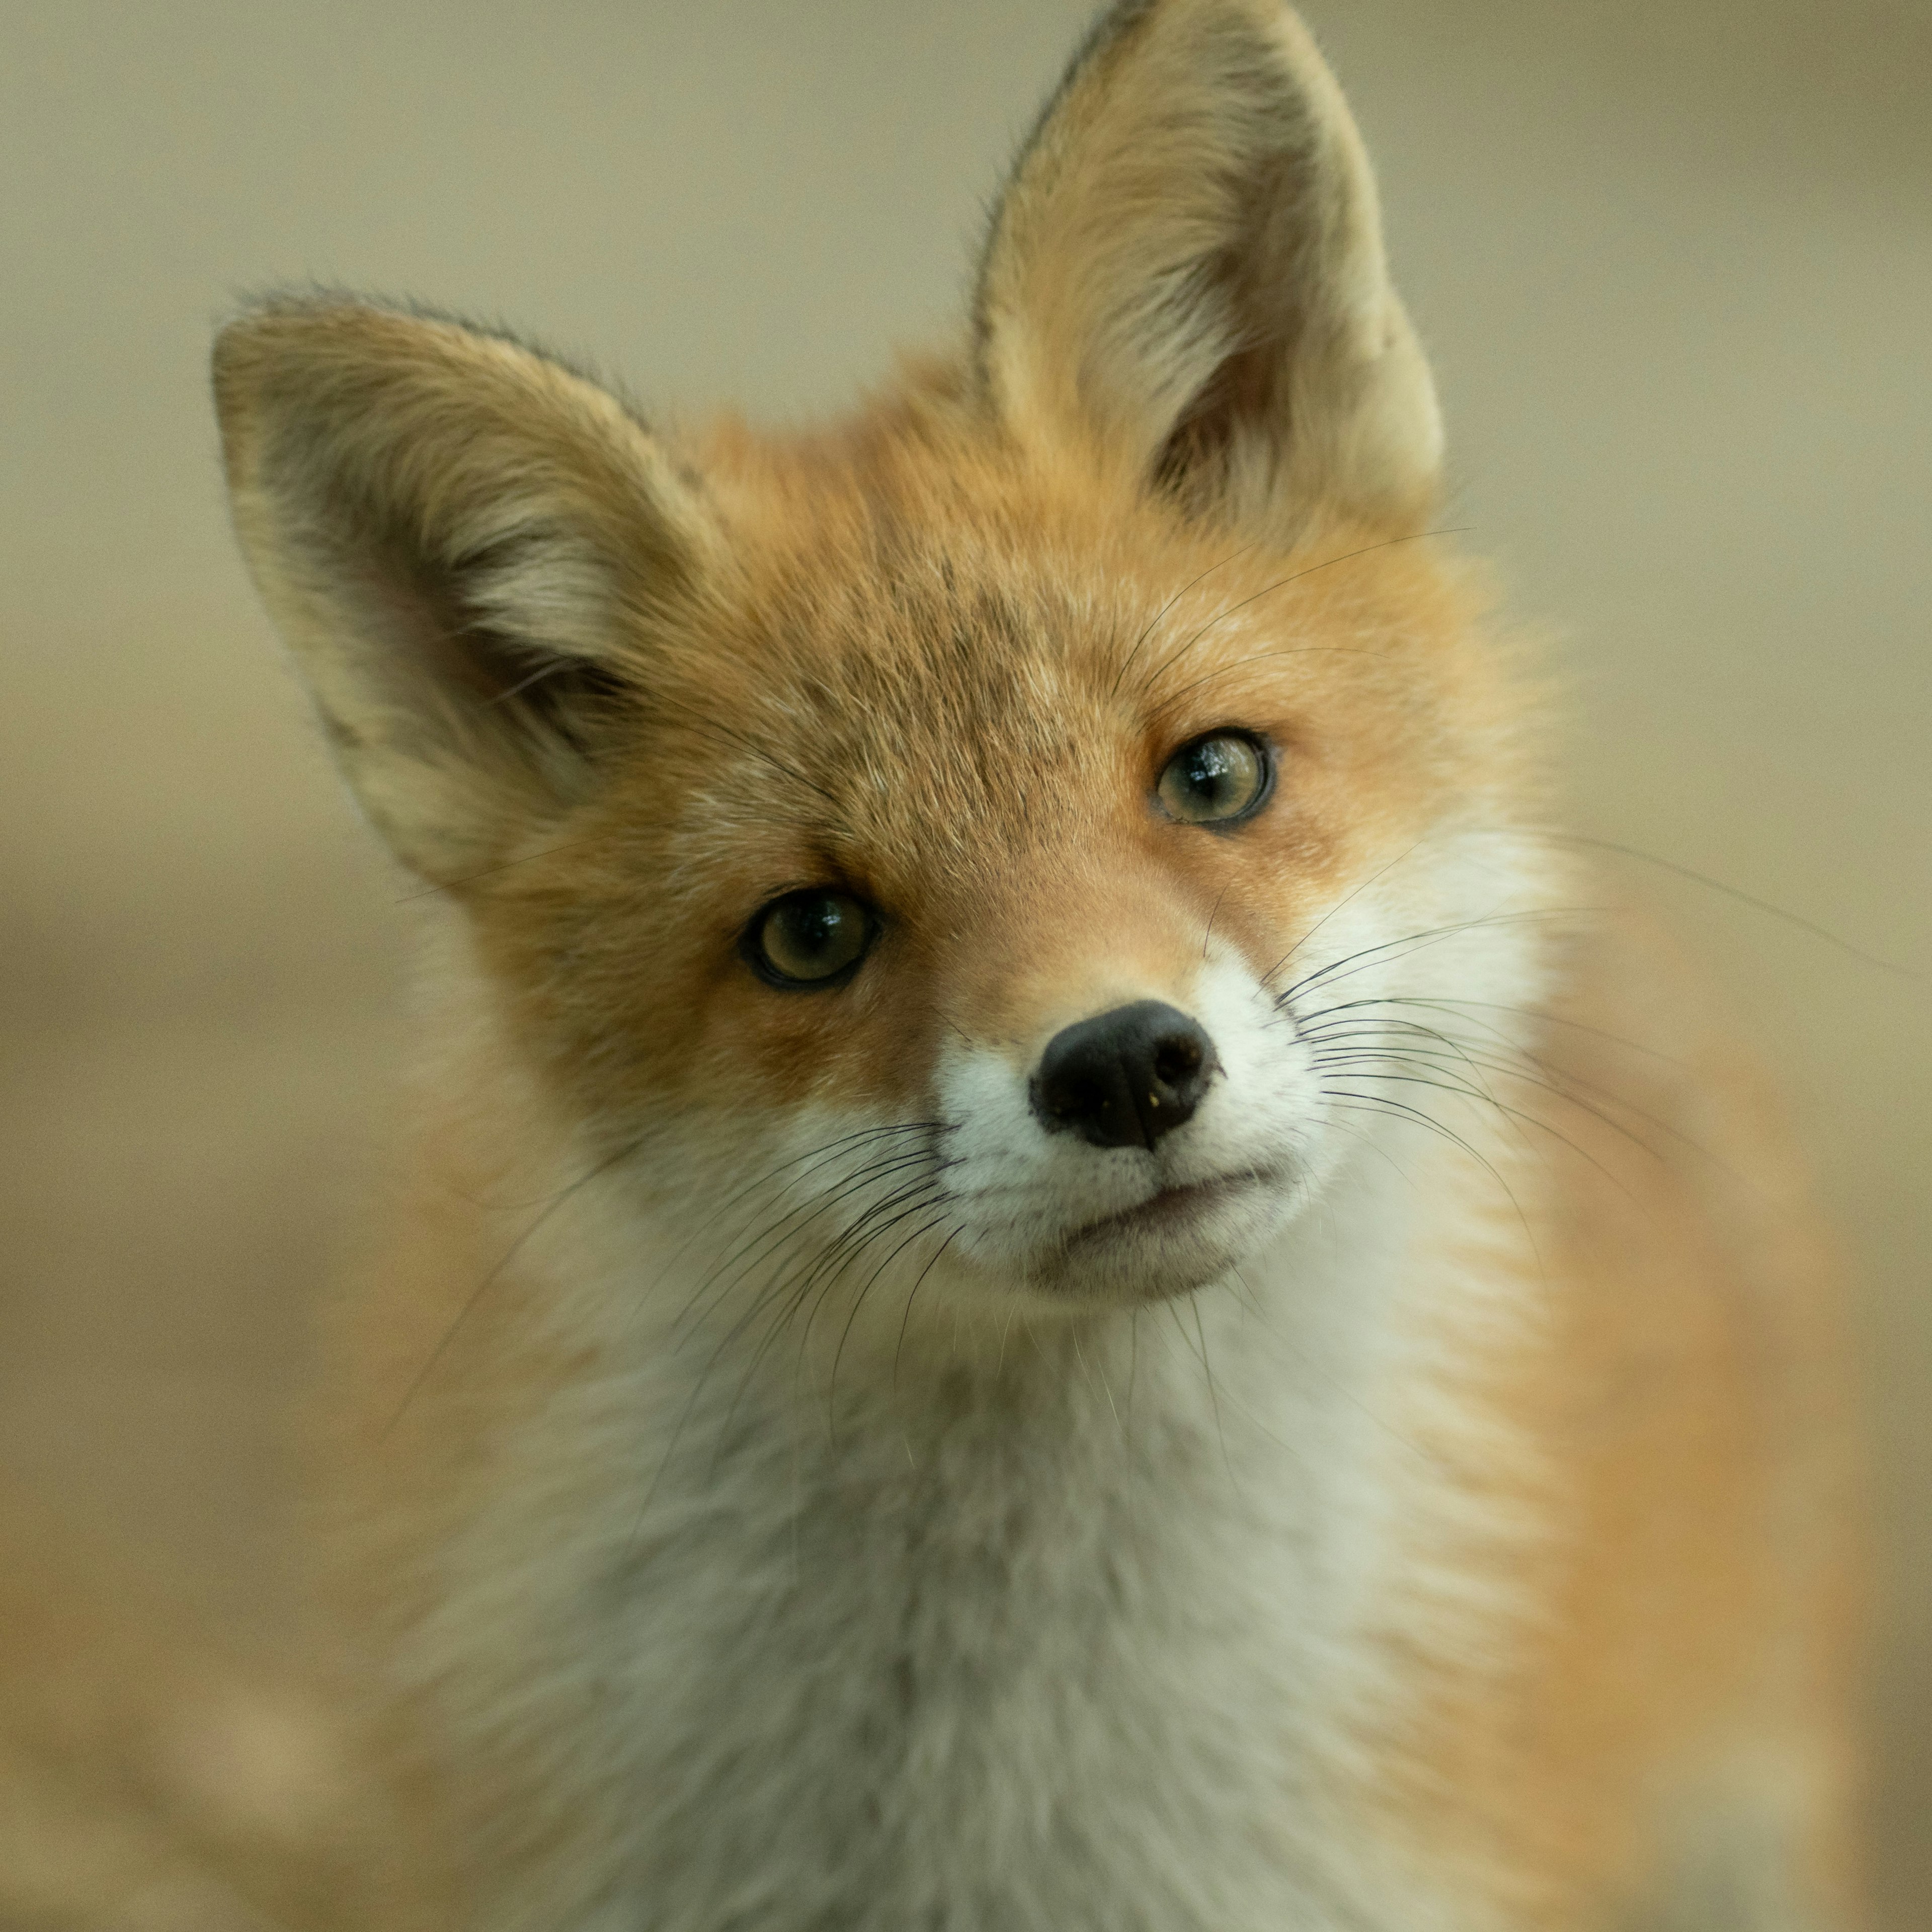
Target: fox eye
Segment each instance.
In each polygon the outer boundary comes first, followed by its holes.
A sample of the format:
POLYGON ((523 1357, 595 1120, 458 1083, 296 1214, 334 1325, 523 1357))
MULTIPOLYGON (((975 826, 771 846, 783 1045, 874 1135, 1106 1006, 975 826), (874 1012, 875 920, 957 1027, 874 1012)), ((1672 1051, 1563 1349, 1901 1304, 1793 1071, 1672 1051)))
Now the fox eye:
POLYGON ((1272 787, 1273 763, 1268 750, 1258 740, 1244 732, 1221 730, 1205 734, 1182 747, 1168 762, 1159 780, 1156 796, 1168 815, 1184 824, 1228 826, 1252 814, 1265 800, 1272 787))
POLYGON ((764 907, 747 927, 740 949, 749 964, 769 984, 791 988, 826 989, 849 978, 870 946, 875 923, 868 908, 850 895, 825 889, 808 889, 787 894, 764 907))

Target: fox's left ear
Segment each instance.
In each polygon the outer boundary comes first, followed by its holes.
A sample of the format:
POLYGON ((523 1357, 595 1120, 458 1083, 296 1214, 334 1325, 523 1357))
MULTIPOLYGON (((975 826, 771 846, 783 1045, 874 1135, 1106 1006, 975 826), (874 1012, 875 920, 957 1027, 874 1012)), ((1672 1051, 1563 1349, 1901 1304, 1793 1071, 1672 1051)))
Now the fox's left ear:
POLYGON ((1276 0, 1120 0, 1077 57, 1019 160, 997 211, 979 284, 975 320, 981 380, 1008 430, 1022 438, 1082 445, 1139 484, 1171 490, 1196 511, 1268 530, 1292 527, 1325 512, 1402 526, 1425 519, 1438 482, 1442 434, 1430 375, 1386 268, 1376 187, 1360 136, 1334 80, 1297 16, 1276 0))

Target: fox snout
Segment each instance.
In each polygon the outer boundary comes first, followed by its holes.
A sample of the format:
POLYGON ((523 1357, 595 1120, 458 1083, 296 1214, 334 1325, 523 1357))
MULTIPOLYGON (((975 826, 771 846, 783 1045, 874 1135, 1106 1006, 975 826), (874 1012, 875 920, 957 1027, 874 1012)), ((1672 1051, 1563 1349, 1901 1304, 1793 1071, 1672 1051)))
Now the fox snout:
MULTIPOLYGON (((939 1066, 936 1112, 948 1124, 946 1182, 962 1232, 952 1252, 1008 1288, 1019 1288, 1064 1306, 1095 1299, 1136 1301, 1186 1292, 1255 1250, 1291 1211, 1319 1139, 1305 1052, 1250 964, 1232 948, 1216 947, 1190 971, 1148 958, 1133 971, 1117 960, 1087 988, 1084 1014, 1060 987, 1031 980, 1001 1014, 1003 1023, 974 1038, 958 1028, 939 1066), (1025 1006, 1041 1015, 1033 1025, 1018 1016, 1025 1006)), ((1066 978, 1086 980, 1069 961, 1066 978)))
POLYGON ((1144 1000, 1122 1006, 1065 1028, 1049 1041, 1030 1088, 1033 1112, 1048 1132, 1070 1132, 1095 1148, 1154 1148, 1159 1138, 1190 1120, 1219 1069, 1212 1040, 1198 1023, 1165 1001, 1144 1000))

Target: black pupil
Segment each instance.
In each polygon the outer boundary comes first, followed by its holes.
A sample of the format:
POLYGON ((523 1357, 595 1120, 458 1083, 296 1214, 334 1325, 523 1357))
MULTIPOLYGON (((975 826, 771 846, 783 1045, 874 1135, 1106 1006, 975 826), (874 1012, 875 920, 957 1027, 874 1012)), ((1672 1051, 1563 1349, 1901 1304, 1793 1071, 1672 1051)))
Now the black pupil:
POLYGON ((1183 776, 1189 789, 1207 812, 1231 809, 1240 805, 1248 778, 1246 762, 1240 758, 1233 741, 1217 738, 1202 742, 1186 755, 1183 776))
POLYGON ((843 902, 828 894, 797 899, 781 908, 776 917, 782 927, 785 950, 800 964, 822 964, 837 953, 849 914, 843 902))

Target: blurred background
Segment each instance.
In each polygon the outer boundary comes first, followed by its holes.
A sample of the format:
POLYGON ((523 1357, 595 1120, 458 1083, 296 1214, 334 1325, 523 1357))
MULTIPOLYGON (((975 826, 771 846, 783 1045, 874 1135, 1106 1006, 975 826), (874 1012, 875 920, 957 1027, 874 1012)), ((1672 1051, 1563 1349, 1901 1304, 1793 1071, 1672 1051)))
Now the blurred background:
MULTIPOLYGON (((306 1372, 309 1310, 352 1244, 398 1050, 404 892, 354 820, 233 555, 204 382, 209 332, 238 292, 310 278, 401 294, 516 325, 619 374, 661 412, 731 401, 770 421, 835 409, 900 345, 945 334, 1001 166, 1089 14, 1085 0, 548 0, 0 3, 0 1468, 177 1580, 224 1628, 272 1636, 292 1610, 286 1417, 306 1372)), ((1466 542, 1499 558, 1517 613, 1552 634, 1571 694, 1578 825, 1773 902, 1888 961, 1932 966, 1932 0, 1315 0, 1308 6, 1378 159, 1398 277, 1438 364, 1466 542)), ((1735 993, 1785 1084, 1850 1252, 1885 1539, 1876 1829, 1889 1927, 1922 1928, 1932 1897, 1932 991, 1662 869, 1631 862, 1735 993)))

